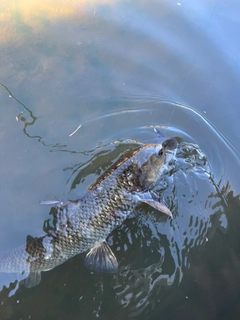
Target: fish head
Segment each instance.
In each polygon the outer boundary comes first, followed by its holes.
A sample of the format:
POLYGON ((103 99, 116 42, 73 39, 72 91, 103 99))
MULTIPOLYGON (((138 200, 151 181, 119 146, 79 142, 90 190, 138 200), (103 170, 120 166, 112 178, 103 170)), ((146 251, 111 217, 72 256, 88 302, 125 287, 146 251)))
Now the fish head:
POLYGON ((126 151, 122 156, 97 179, 89 186, 88 191, 91 191, 99 187, 103 183, 109 184, 108 178, 114 176, 118 182, 118 188, 126 188, 130 191, 143 191, 160 178, 161 174, 161 168, 173 157, 177 144, 176 139, 172 138, 164 141, 165 142, 159 143, 143 144, 134 149, 126 151))
POLYGON ((138 158, 138 165, 140 174, 139 179, 140 184, 142 187, 142 189, 145 189, 155 182, 159 179, 163 170, 167 166, 165 166, 173 157, 175 153, 177 146, 177 141, 173 138, 165 140, 162 144, 149 144, 136 155, 138 158))

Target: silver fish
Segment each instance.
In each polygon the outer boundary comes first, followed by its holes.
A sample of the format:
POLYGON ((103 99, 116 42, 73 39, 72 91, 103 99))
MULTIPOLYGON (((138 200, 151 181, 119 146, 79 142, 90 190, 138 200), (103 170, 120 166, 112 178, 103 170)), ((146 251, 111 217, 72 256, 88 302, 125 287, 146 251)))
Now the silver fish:
POLYGON ((20 273, 27 276, 23 281, 25 286, 30 287, 37 285, 41 279, 41 271, 47 271, 61 264, 70 258, 82 252, 87 252, 84 261, 85 266, 93 271, 115 273, 118 269, 118 261, 105 240, 116 227, 120 226, 127 217, 139 204, 144 203, 172 217, 170 210, 160 201, 158 197, 150 188, 161 177, 161 173, 177 146, 176 140, 172 138, 165 141, 161 144, 145 144, 127 152, 90 186, 87 193, 80 200, 67 202, 53 201, 46 201, 41 203, 56 206, 54 219, 55 223, 54 229, 47 232, 44 236, 36 238, 28 237, 27 244, 0 254, 0 272, 20 273))

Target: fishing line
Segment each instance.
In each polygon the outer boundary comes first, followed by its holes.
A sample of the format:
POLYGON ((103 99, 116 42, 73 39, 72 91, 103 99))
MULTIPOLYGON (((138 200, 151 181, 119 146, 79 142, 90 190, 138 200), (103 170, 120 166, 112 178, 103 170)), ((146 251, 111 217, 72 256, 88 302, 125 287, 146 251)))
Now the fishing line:
POLYGON ((170 122, 172 118, 176 108, 176 107, 175 103, 169 119, 167 125, 168 128, 170 123, 170 122))
MULTIPOLYGON (((38 138, 40 142, 42 139, 42 137, 38 136, 31 136, 26 132, 27 128, 29 125, 33 125, 36 121, 37 119, 38 118, 34 116, 32 111, 23 104, 20 100, 15 97, 12 93, 4 84, 0 83, 0 87, 2 87, 8 92, 9 96, 9 98, 12 98, 19 104, 28 112, 30 117, 32 120, 31 122, 27 122, 26 118, 22 116, 23 112, 22 110, 16 117, 16 118, 17 121, 22 120, 20 121, 24 122, 24 126, 23 130, 26 135, 30 138, 38 138)), ((41 142, 45 145, 43 141, 41 142)))
MULTIPOLYGON (((12 93, 4 84, 0 83, 0 86, 4 88, 9 94, 9 98, 13 98, 18 103, 28 112, 29 112, 31 118, 35 121, 37 120, 37 117, 34 116, 31 110, 26 107, 22 102, 15 97, 12 93)), ((22 111, 21 110, 20 115, 24 112, 22 111)))
MULTIPOLYGON (((8 92, 9 96, 9 98, 13 98, 18 104, 20 104, 29 115, 29 116, 32 120, 31 121, 27 121, 27 119, 23 116, 24 112, 22 110, 16 117, 16 121, 17 121, 21 120, 24 124, 23 132, 27 137, 36 139, 45 146, 55 148, 63 148, 67 146, 59 143, 57 143, 49 144, 45 143, 42 137, 38 135, 30 135, 27 131, 27 127, 30 126, 34 125, 36 121, 38 118, 37 117, 33 115, 33 113, 28 107, 12 94, 12 93, 4 84, 0 83, 0 87, 2 87, 8 92)), ((66 151, 68 150, 64 150, 62 151, 66 151)), ((68 152, 72 152, 74 151, 70 151, 68 152)))

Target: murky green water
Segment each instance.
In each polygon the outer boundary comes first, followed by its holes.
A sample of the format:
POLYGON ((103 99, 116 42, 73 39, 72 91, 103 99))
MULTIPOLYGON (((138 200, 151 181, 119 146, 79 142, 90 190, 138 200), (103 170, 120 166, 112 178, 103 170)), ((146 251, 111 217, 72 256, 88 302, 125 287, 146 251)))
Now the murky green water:
POLYGON ((40 285, 31 289, 21 287, 16 290, 17 283, 9 285, 16 278, 0 274, 1 286, 5 284, 0 294, 0 319, 7 319, 155 319, 238 319, 240 314, 239 297, 240 293, 239 202, 239 124, 240 112, 238 106, 239 78, 238 1, 181 2, 165 1, 93 1, 89 3, 74 1, 34 1, 30 4, 23 0, 2 3, 0 43, 1 47, 0 61, 1 73, 0 102, 1 106, 0 137, 1 146, 0 187, 1 212, 0 219, 0 250, 6 250, 25 243, 28 235, 39 237, 44 233, 44 223, 50 219, 49 208, 38 205, 40 200, 56 199, 62 200, 79 198, 93 181, 131 145, 132 140, 141 141, 156 139, 154 128, 158 128, 164 135, 176 137, 179 143, 178 151, 170 172, 163 177, 156 189, 173 211, 174 219, 170 221, 145 205, 130 216, 121 227, 110 235, 108 242, 118 259, 120 268, 116 275, 95 274, 84 268, 82 256, 77 256, 52 270, 43 273, 40 285))

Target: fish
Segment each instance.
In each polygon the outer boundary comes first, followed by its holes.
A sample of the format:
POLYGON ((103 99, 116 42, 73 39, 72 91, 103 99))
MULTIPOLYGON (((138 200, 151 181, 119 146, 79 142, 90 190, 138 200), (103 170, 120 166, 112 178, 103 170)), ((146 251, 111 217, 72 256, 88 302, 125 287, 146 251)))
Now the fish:
POLYGON ((79 199, 75 201, 42 201, 41 203, 55 208, 54 213, 53 228, 40 237, 27 237, 26 244, 5 252, 0 253, 0 272, 19 273, 23 276, 22 284, 27 287, 33 287, 41 282, 41 272, 50 270, 71 258, 81 253, 85 253, 84 263, 85 267, 94 272, 113 273, 118 272, 118 261, 107 242, 108 237, 140 204, 144 203, 172 218, 172 213, 153 191, 153 187, 161 177, 163 171, 177 148, 177 141, 173 138, 169 138, 162 143, 152 144, 143 144, 127 151, 99 177, 90 185, 86 193, 79 199))

